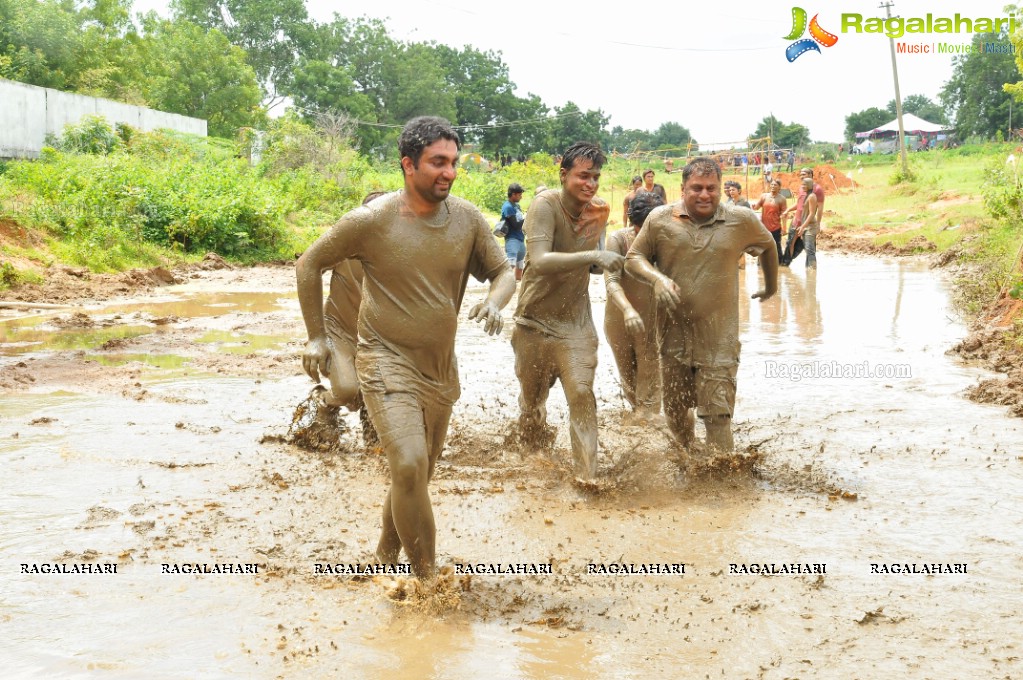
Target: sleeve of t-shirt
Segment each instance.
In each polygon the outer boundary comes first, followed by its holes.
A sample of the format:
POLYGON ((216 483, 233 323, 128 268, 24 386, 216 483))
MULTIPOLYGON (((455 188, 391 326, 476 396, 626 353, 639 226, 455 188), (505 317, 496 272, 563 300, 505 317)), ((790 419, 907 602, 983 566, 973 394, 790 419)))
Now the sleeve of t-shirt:
POLYGON ((347 213, 338 220, 320 239, 326 240, 325 246, 330 254, 338 258, 331 266, 336 266, 348 258, 360 259, 363 254, 361 246, 367 242, 366 232, 372 229, 371 225, 378 213, 365 206, 361 206, 347 213))
POLYGON ((773 237, 754 212, 750 210, 743 210, 744 218, 743 222, 747 241, 747 246, 743 249, 747 253, 754 256, 758 256, 768 249, 776 247, 773 237))
POLYGON ((823 189, 820 185, 816 185, 814 189, 814 193, 817 197, 818 201, 818 206, 822 206, 825 198, 825 194, 823 189))
POLYGON ((656 223, 655 216, 666 209, 670 211, 670 207, 665 206, 657 208, 649 215, 625 257, 628 259, 644 259, 653 265, 656 261, 655 252, 657 233, 659 229, 656 223))
POLYGON ((509 219, 514 220, 516 213, 516 208, 510 201, 506 201, 502 207, 501 218, 508 220, 509 219))
MULTIPOLYGON (((606 247, 607 251, 616 253, 625 256, 627 252, 621 230, 612 234, 607 238, 606 247)), ((615 271, 611 270, 604 270, 605 285, 610 290, 616 284, 620 286, 622 275, 622 270, 615 271)))
POLYGON ((469 265, 470 273, 479 281, 492 281, 501 273, 508 270, 508 262, 505 254, 491 234, 490 228, 483 216, 477 211, 476 215, 475 236, 473 250, 469 265))
POLYGON ((554 202, 542 194, 530 207, 526 215, 524 230, 527 237, 530 241, 535 243, 544 241, 553 242, 556 219, 554 202))

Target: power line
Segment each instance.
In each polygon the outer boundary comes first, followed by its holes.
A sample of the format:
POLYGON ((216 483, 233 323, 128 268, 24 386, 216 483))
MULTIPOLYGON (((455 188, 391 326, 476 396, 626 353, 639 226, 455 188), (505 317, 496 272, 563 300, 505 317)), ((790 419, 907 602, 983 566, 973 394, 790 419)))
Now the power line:
MULTIPOLYGON (((495 129, 500 128, 515 127, 564 118, 581 116, 585 114, 581 111, 571 112, 514 121, 503 121, 491 124, 483 124, 457 125, 451 127, 458 130, 495 129)), ((365 126, 389 129, 402 129, 404 124, 388 124, 359 120, 353 118, 349 120, 354 124, 365 126)), ((296 104, 292 104, 292 108, 314 115, 325 115, 325 112, 302 107, 296 104)))

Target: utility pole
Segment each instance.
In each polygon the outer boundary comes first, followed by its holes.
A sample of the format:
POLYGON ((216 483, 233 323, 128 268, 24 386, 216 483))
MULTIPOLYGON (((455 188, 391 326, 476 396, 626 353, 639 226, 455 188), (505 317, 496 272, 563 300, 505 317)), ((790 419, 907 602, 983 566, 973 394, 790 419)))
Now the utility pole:
MULTIPOLYGON (((893 38, 889 37, 895 93, 896 110, 899 129, 899 142, 903 173, 904 177, 909 175, 908 161, 905 141, 905 137, 901 99, 898 77, 896 59, 896 52, 893 38)), ((889 1, 883 2, 878 6, 886 10, 887 18, 890 19, 891 15, 890 8, 895 4, 889 1)))

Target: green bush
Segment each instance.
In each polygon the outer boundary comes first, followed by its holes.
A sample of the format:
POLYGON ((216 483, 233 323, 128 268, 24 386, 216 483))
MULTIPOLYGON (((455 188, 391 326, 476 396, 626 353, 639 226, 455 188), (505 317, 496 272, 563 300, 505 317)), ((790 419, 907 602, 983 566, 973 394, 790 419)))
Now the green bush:
POLYGON ((93 115, 83 116, 79 123, 66 125, 56 145, 58 149, 67 153, 100 154, 109 154, 120 145, 121 141, 104 117, 93 115))

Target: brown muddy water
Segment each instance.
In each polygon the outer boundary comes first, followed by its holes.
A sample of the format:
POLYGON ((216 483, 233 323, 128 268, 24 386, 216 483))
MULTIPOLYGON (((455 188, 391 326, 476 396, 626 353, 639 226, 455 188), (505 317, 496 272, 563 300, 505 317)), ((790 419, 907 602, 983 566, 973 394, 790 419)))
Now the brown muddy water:
MULTIPOLYGON (((457 341, 464 394, 456 407, 447 449, 432 486, 440 564, 550 563, 552 575, 477 575, 444 583, 431 594, 394 599, 404 585, 382 576, 362 581, 315 573, 315 564, 364 562, 374 546, 387 476, 383 459, 347 433, 347 455, 310 454, 280 441, 310 385, 297 360, 304 338, 290 270, 244 270, 161 290, 161 297, 0 321, 0 676, 7 678, 344 678, 843 677, 1023 677, 1023 625, 1023 427, 1002 408, 966 402, 960 392, 988 374, 944 355, 966 331, 949 307, 947 283, 920 263, 825 254, 817 276, 782 269, 780 295, 764 303, 742 301, 742 355, 735 423, 741 464, 704 465, 671 448, 663 431, 628 424, 611 354, 603 343, 597 377, 604 489, 594 492, 572 487, 564 397, 555 386, 549 408, 559 435, 552 451, 520 452, 502 444, 516 413, 517 389, 508 332, 496 340, 466 322, 457 341), (588 565, 684 563, 684 575, 587 574, 588 565), (162 564, 259 564, 259 574, 163 574, 162 564), (22 565, 117 564, 117 574, 23 573, 22 565), (745 564, 823 565, 824 574, 733 574, 745 564), (965 573, 873 573, 905 564, 965 565, 965 573)), ((602 328, 603 284, 596 276, 591 287, 597 328, 602 328)), ((753 261, 740 275, 748 295, 758 288, 753 261)), ((471 284, 462 315, 486 289, 471 284)))

